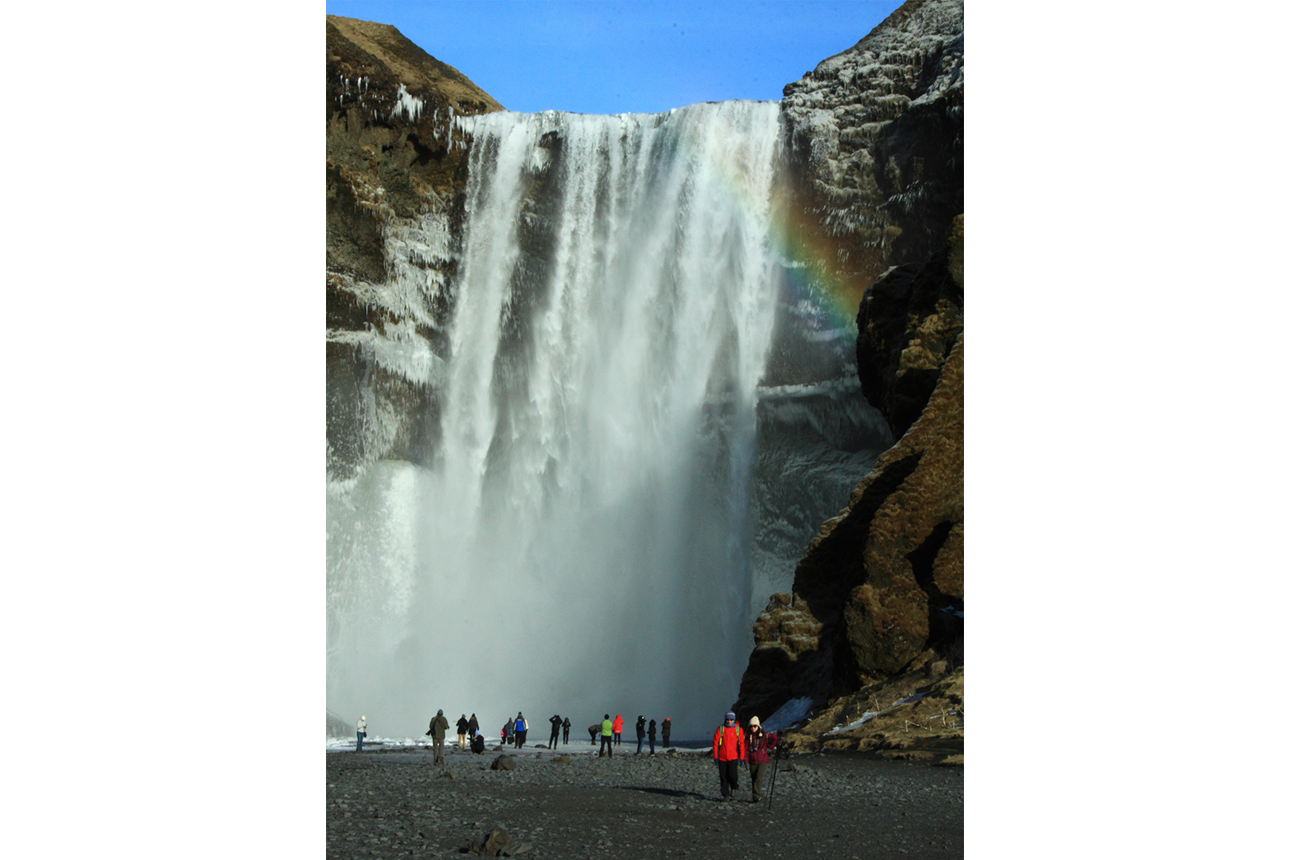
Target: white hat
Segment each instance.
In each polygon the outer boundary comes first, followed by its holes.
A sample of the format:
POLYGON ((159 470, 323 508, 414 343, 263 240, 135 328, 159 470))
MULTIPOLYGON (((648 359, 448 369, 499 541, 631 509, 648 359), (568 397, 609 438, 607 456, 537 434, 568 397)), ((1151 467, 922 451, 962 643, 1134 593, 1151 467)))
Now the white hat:
POLYGON ((749 727, 756 726, 760 727, 760 721, 757 716, 753 716, 749 722, 749 727))

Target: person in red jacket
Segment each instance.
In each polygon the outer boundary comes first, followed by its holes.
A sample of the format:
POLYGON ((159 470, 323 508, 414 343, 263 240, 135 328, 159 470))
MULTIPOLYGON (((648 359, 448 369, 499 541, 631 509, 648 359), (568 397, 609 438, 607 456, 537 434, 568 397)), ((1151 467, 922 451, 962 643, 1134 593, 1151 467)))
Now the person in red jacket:
POLYGON ((747 759, 749 767, 753 804, 759 802, 761 795, 761 784, 765 766, 770 761, 769 751, 774 749, 779 739, 776 734, 763 732, 758 716, 753 716, 749 722, 749 731, 747 741, 747 759))
POLYGON ((612 724, 613 742, 614 746, 621 746, 621 737, 623 725, 623 719, 620 713, 615 716, 612 724))
POLYGON ((735 714, 729 711, 725 716, 724 724, 717 729, 713 739, 713 756, 718 770, 723 801, 731 801, 738 786, 738 768, 740 761, 746 757, 745 741, 742 730, 737 724, 735 714))

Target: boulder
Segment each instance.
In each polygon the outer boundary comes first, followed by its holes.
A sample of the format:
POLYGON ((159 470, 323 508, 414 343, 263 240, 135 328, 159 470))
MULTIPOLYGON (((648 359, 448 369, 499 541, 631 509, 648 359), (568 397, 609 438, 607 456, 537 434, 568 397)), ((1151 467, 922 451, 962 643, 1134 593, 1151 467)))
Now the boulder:
POLYGON ((513 842, 505 830, 494 827, 487 832, 471 842, 465 851, 473 855, 492 857, 509 855, 509 849, 513 842))
POLYGON ((513 756, 501 755, 496 758, 491 764, 490 769, 495 770, 499 770, 512 771, 516 770, 518 766, 513 756))

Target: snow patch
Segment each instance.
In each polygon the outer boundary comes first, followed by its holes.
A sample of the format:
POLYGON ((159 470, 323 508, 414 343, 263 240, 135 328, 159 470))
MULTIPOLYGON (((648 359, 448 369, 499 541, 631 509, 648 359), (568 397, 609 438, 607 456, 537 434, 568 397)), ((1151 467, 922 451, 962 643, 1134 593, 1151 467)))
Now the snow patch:
POLYGON ((763 731, 772 732, 791 727, 804 721, 811 710, 813 700, 809 697, 801 697, 788 701, 770 717, 762 721, 763 731))

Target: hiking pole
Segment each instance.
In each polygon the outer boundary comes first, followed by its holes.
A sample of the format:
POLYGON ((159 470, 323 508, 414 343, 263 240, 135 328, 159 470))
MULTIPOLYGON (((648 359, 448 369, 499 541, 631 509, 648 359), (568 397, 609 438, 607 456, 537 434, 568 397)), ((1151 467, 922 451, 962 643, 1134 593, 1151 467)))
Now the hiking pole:
POLYGON ((780 759, 784 757, 784 752, 782 747, 777 743, 774 758, 774 763, 772 767, 772 777, 768 793, 769 796, 767 806, 768 813, 773 804, 775 780, 780 759))

